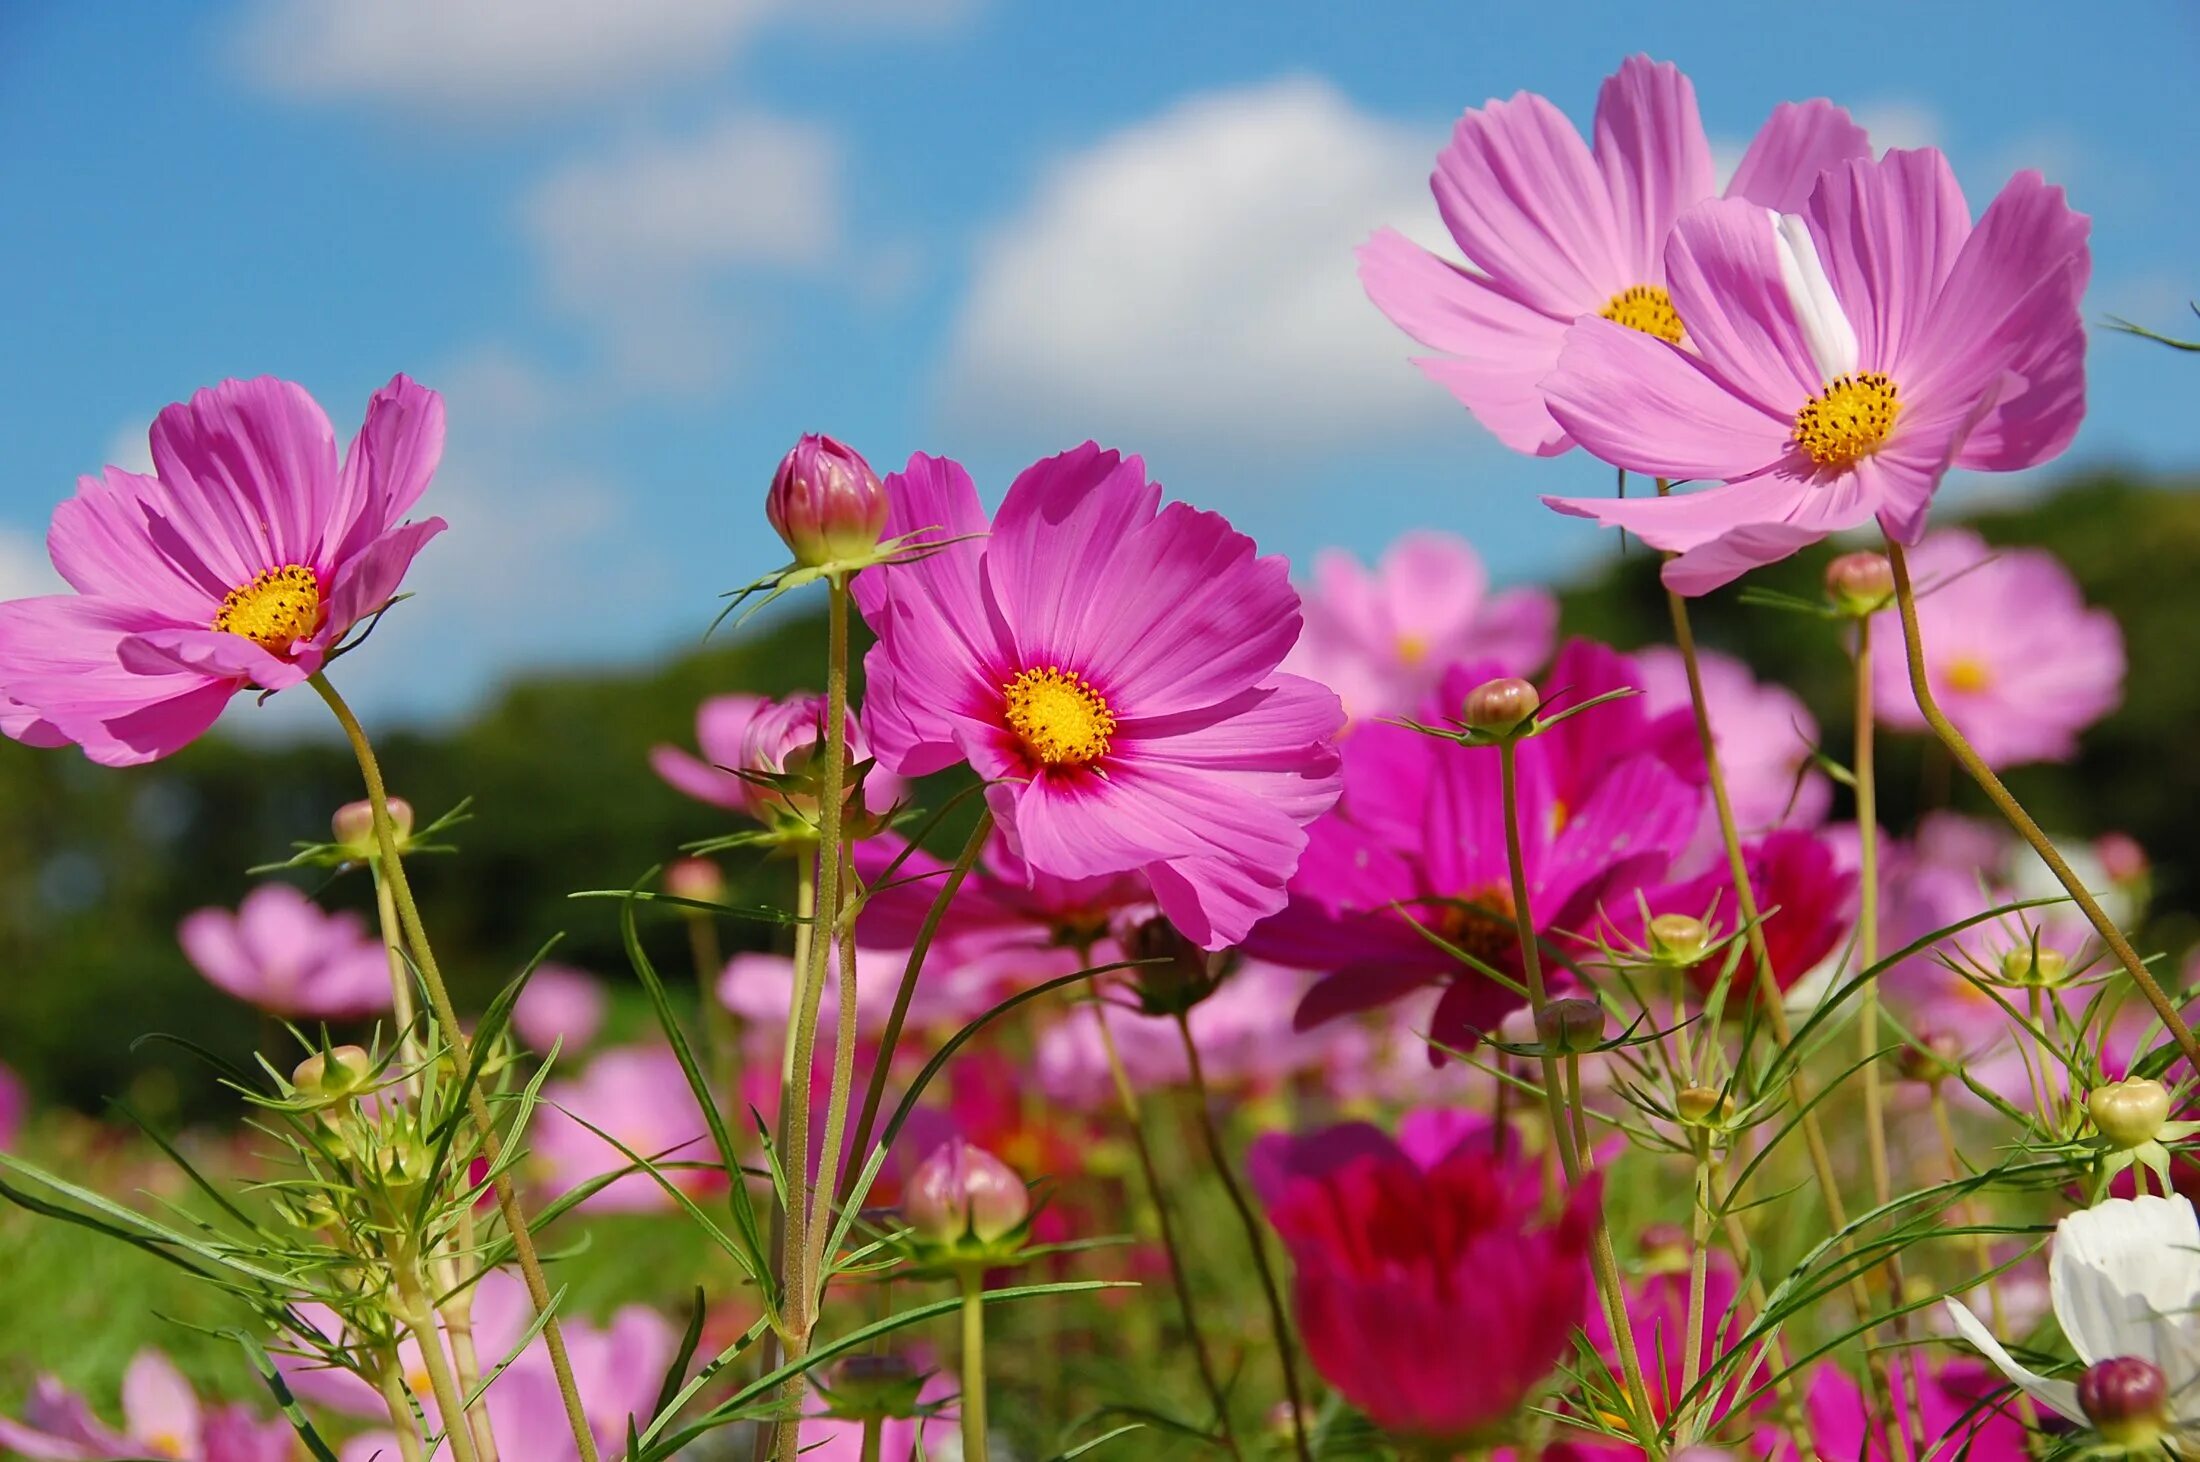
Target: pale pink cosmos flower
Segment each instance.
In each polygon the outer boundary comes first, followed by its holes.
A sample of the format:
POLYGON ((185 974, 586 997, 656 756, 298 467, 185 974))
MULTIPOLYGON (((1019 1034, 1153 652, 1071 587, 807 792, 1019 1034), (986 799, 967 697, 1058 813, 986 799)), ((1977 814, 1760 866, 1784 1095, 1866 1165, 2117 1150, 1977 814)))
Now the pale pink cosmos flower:
MULTIPOLYGON (((2068 760, 2077 753, 2077 736, 2120 704, 2125 661, 2122 633, 2112 614, 2087 607, 2072 574, 2045 549, 1994 549, 1969 530, 1948 530, 1930 535, 1908 554, 1928 679, 1939 706, 1991 766, 2004 767, 2030 762, 2068 760)), ((1899 616, 1892 608, 1874 617, 1874 636, 1884 649, 1875 662, 1875 710, 1882 724, 1908 732, 1927 729, 1911 687, 1899 616)))
POLYGON ((533 971, 512 1010, 511 1025, 518 1038, 534 1051, 548 1053, 556 1044, 567 1057, 585 1048, 600 1030, 607 1012, 608 999, 600 982, 584 970, 546 961, 533 971))
MULTIPOLYGON (((1299 1075, 1321 1070, 1338 1030, 1294 1032, 1291 1016, 1313 976, 1257 960, 1247 960, 1187 1016, 1211 1089, 1268 1093, 1299 1075)), ((1189 1068, 1180 1033, 1172 1017, 1146 1015, 1111 998, 1101 1004, 1080 1003, 1043 1029, 1029 1067, 1040 1091, 1052 1102, 1085 1111, 1111 1109, 1117 1098, 1099 1023, 1104 1016, 1126 1073, 1136 1089, 1164 1089, 1189 1083, 1189 1068)))
POLYGON ((0 603, 0 732, 34 746, 79 745, 94 762, 124 766, 168 756, 210 728, 232 695, 251 687, 277 692, 317 673, 351 630, 390 604, 415 553, 446 525, 440 518, 401 522, 425 490, 442 454, 445 418, 440 396, 399 374, 370 400, 363 427, 340 465, 330 421, 303 387, 268 377, 225 381, 161 412, 149 433, 155 476, 114 469, 80 479, 78 495, 55 510, 47 542, 55 568, 75 592, 0 603))
POLYGON ((1316 560, 1313 584, 1303 593, 1305 628, 1284 667, 1335 689, 1354 720, 1415 710, 1449 665, 1469 660, 1494 662, 1508 675, 1528 676, 1550 659, 1559 611, 1554 596, 1539 588, 1519 588, 1491 594, 1483 563, 1469 544, 1453 535, 1424 531, 1407 534, 1392 545, 1372 572, 1345 551, 1325 551, 1316 560))
POLYGON ((2090 271, 2086 220, 2034 171, 2018 172, 1975 225, 1946 157, 1924 148, 1846 163, 1822 175, 1798 217, 1736 199, 1706 201, 1680 217, 1665 248, 1671 298, 1687 328, 1687 349, 1594 317, 1575 324, 1545 389, 1552 413, 1597 457, 1659 479, 1707 479, 1722 485, 1666 497, 1546 499, 1555 509, 1635 532, 1651 546, 1677 554, 1662 571, 1670 588, 1698 595, 1826 536, 1873 519, 1896 541, 1918 542, 1938 483, 1950 467, 2007 472, 2048 460, 2068 445, 2084 414, 2084 337, 2078 303, 2090 271))
MULTIPOLYGON (((696 738, 701 758, 672 745, 657 745, 650 753, 651 766, 671 787, 698 801, 771 824, 789 812, 788 800, 770 784, 739 773, 776 775, 809 758, 821 741, 825 719, 825 699, 813 693, 799 693, 779 700, 745 693, 732 693, 709 698, 697 709, 696 738)), ((864 803, 872 811, 885 811, 906 792, 906 784, 890 773, 872 766, 863 780, 864 803)), ((862 763, 871 757, 863 725, 851 714, 847 729, 850 763, 862 763)))
POLYGON ((886 483, 892 500, 889 537, 929 530, 958 541, 915 562, 868 568, 854 579, 855 598, 879 641, 868 655, 866 717, 880 764, 911 777, 967 762, 989 784, 986 797, 1010 844, 1033 870, 1070 879, 1140 870, 1170 921, 1202 947, 1224 948, 1283 903, 1285 884, 1306 845, 1306 826, 1335 803, 1340 787, 1335 737, 1344 717, 1334 693, 1277 669, 1299 634, 1301 610, 1282 558, 1264 557, 1221 517, 1162 499, 1141 462, 1088 443, 1021 473, 989 525, 969 476, 957 463, 919 455, 886 483))
POLYGON ((277 882, 263 885, 249 893, 234 913, 221 908, 204 908, 184 918, 177 933, 184 952, 201 974, 220 989, 271 1014, 300 1019, 348 1019, 374 1014, 392 1008, 392 984, 387 952, 380 940, 369 936, 358 914, 325 911, 292 885, 277 882))
MULTIPOLYGON (((561 1194, 634 1164, 606 1135, 660 1168, 663 1176, 685 1192, 708 1191, 724 1185, 724 1173, 673 1164, 717 1161, 704 1119, 676 1056, 665 1046, 638 1046, 610 1049, 594 1055, 580 1077, 547 1083, 533 1134, 534 1158, 545 1171, 547 1192, 561 1194)), ((638 1169, 615 1178, 582 1205, 601 1211, 636 1211, 672 1206, 673 1201, 654 1177, 638 1169)))
POLYGON ((56 1462, 136 1462, 149 1456, 186 1462, 287 1462, 295 1455, 296 1437, 284 1419, 260 1420, 245 1406, 207 1407, 172 1363, 157 1350, 139 1351, 126 1370, 122 1390, 123 1425, 119 1431, 101 1422, 82 1399, 66 1391, 53 1376, 41 1376, 35 1384, 20 1421, 0 1417, 0 1451, 56 1462))
MULTIPOLYGON (((1575 443, 1546 406, 1543 383, 1558 361, 1567 330, 1580 317, 1603 317, 1654 339, 1681 341, 1694 320, 1671 297, 1664 250, 1673 222, 1690 206, 1719 194, 1714 163, 1691 83, 1676 67, 1638 55, 1627 59, 1599 91, 1591 146, 1550 100, 1525 92, 1463 114, 1430 182, 1444 222, 1472 270, 1427 251, 1392 230, 1379 231, 1359 251, 1361 281, 1373 302, 1408 335, 1441 353, 1414 362, 1467 406, 1486 429, 1515 451, 1553 456, 1575 443)), ((1783 211, 1801 206, 1820 170, 1870 153, 1866 135, 1840 107, 1818 100, 1779 105, 1755 137, 1725 190, 1725 197, 1783 211)))
MULTIPOLYGON (((1810 828, 1823 823, 1832 803, 1831 781, 1812 762, 1820 728, 1798 695, 1777 682, 1757 680, 1745 663, 1716 651, 1704 650, 1698 656, 1709 717, 1737 824, 1750 833, 1782 826, 1810 828)), ((1675 746, 1672 758, 1678 765, 1702 766, 1684 660, 1675 648, 1660 645, 1631 651, 1646 709, 1675 746)))

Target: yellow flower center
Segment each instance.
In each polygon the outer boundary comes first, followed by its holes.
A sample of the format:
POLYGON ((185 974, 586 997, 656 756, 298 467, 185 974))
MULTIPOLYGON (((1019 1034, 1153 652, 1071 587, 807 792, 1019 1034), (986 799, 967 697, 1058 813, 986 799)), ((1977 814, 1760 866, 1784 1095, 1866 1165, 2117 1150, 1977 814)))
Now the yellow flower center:
POLYGON ((146 1438, 146 1445, 155 1454, 162 1457, 181 1459, 186 1457, 186 1446, 183 1438, 172 1432, 160 1432, 146 1438))
POLYGON ((1818 467, 1842 470, 1876 451, 1891 432, 1902 408, 1894 380, 1879 372, 1865 372, 1834 378, 1797 413, 1792 440, 1818 467))
POLYGON ((1427 659, 1429 647, 1426 637, 1409 631, 1398 636, 1396 643, 1396 653, 1400 662, 1408 667, 1417 666, 1427 659))
POLYGON ((1677 345, 1681 342, 1684 332, 1683 323, 1666 290, 1658 286, 1637 285, 1615 295, 1599 313, 1605 319, 1677 345))
POLYGON ((1033 758, 1049 766, 1083 766, 1106 754, 1117 721, 1103 696, 1077 673, 1050 666, 1024 670, 1004 687, 1006 719, 1033 758))
POLYGON ((287 651, 296 640, 310 636, 319 628, 323 609, 319 580, 312 568, 294 564, 261 572, 251 583, 228 593, 211 626, 217 631, 238 634, 278 653, 287 651))
POLYGON ((1991 668, 1980 659, 1969 655, 1955 658, 1946 668, 1944 676, 1947 688, 1954 692, 1974 694, 1988 690, 1994 678, 1991 668))

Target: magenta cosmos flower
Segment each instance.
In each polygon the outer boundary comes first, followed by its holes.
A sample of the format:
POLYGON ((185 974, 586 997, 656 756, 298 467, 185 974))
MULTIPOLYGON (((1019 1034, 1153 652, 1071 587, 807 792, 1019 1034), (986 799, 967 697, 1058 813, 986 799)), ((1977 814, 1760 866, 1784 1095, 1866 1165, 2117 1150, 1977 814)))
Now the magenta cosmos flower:
POLYGON ((244 1406, 205 1407, 172 1362, 155 1350, 142 1350, 133 1358, 124 1376, 122 1391, 123 1424, 119 1431, 102 1423, 82 1399, 68 1392, 50 1375, 37 1379, 20 1421, 0 1417, 0 1451, 59 1462, 107 1462, 111 1459, 175 1458, 187 1462, 287 1462, 295 1455, 296 1437, 287 1420, 259 1420, 244 1406))
MULTIPOLYGON (((1812 759, 1819 742, 1819 726, 1799 696, 1776 681, 1759 682, 1745 663, 1715 651, 1702 650, 1697 657, 1709 716, 1737 825, 1747 832, 1782 826, 1813 828, 1823 822, 1832 803, 1832 784, 1812 759)), ((1684 662, 1677 648, 1650 646, 1631 652, 1648 713, 1671 735, 1687 746, 1673 758, 1699 768, 1703 766, 1684 662)))
POLYGON ((187 958, 212 984, 269 1013, 293 1018, 340 1019, 369 1015, 391 1008, 393 995, 388 956, 380 941, 368 936, 357 914, 326 912, 290 884, 268 883, 249 893, 234 913, 220 908, 201 909, 185 918, 177 933, 187 958))
MULTIPOLYGON (((1686 340, 1689 317, 1670 296, 1664 252, 1669 231, 1682 211, 1719 193, 1713 160, 1691 83, 1675 66, 1635 55, 1599 89, 1592 148, 1551 101, 1525 91, 1463 115, 1430 180, 1442 218, 1473 271, 1426 251, 1392 230, 1379 231, 1359 250, 1360 278, 1372 301, 1408 335, 1442 354, 1415 361, 1509 448, 1539 455, 1563 453, 1575 442, 1547 408, 1542 384, 1557 362, 1567 330, 1580 317, 1601 317, 1665 342, 1686 340)), ((1724 196, 1783 211, 1799 207, 1821 170, 1869 153, 1867 136, 1840 107, 1818 100, 1778 106, 1742 159, 1724 196)))
POLYGON ((1314 583, 1304 596, 1305 630, 1284 665, 1337 691, 1348 715, 1356 719, 1409 712, 1432 690, 1446 667, 1464 661, 1495 661, 1510 675, 1529 675, 1545 663, 1553 647, 1558 614, 1556 598, 1539 588, 1519 588, 1492 595, 1481 559, 1464 540, 1437 532, 1414 532, 1396 541, 1372 572, 1344 551, 1326 551, 1316 559, 1314 583))
POLYGON ((854 581, 856 600, 879 641, 867 657, 867 718, 879 762, 908 777, 966 762, 989 782, 987 798, 1011 845, 1032 869, 1064 879, 1142 871, 1162 909, 1185 935, 1212 949, 1232 944, 1284 901, 1284 886, 1306 844, 1306 826, 1335 803, 1340 785, 1334 737, 1344 718, 1334 693, 1277 668, 1300 633, 1300 608, 1283 558, 1257 556, 1254 544, 1220 517, 1176 502, 1164 507, 1140 460, 1088 444, 1036 464, 1017 478, 989 526, 968 473, 955 462, 919 455, 889 481, 889 538, 928 529, 952 538, 979 534, 910 563, 866 569, 854 581))
MULTIPOLYGON (((2048 550, 1992 548, 1968 530, 1949 530, 1929 536, 1909 555, 1927 674, 1937 702, 1985 760, 1996 767, 2073 758, 2079 734, 2119 705, 2125 666, 2123 637, 2111 613, 2087 607, 2072 575, 2048 550)), ((1875 635, 1889 648, 1875 662, 1875 708, 1883 725, 1922 732, 1927 727, 1912 691, 1897 612, 1891 609, 1874 618, 1875 635)))
MULTIPOLYGON (((681 1164, 714 1163, 717 1155, 707 1139, 706 1123, 677 1058, 667 1046, 635 1046, 607 1050, 593 1056, 578 1078, 550 1082, 542 1091, 544 1107, 534 1135, 534 1157, 546 1173, 546 1191, 560 1195, 606 1175, 633 1167, 634 1163, 613 1141, 653 1164, 664 1164, 663 1177, 685 1192, 715 1191, 726 1182, 723 1172, 681 1164)), ((584 1203, 597 1211, 639 1211, 673 1206, 673 1200, 653 1176, 636 1168, 610 1181, 584 1203)))
POLYGON ((1515 1165, 1493 1156, 1488 1134, 1466 1136, 1429 1162, 1417 1161, 1373 1126, 1350 1124, 1303 1137, 1272 1135, 1257 1142, 1248 1163, 1267 1213, 1293 1259, 1296 1318, 1309 1358, 1325 1379, 1380 1427, 1402 1436, 1464 1442, 1506 1420, 1537 1393, 1568 1350, 1589 1298, 1588 1242, 1599 1201, 1594 1180, 1573 1191, 1556 1223, 1544 1226, 1540 1196, 1515 1165))
POLYGON ((1873 519, 1904 544, 1920 539, 1934 490, 1949 467, 2007 472, 2056 456, 2073 437, 2084 412, 2084 334, 2077 304, 2089 274, 2088 221, 2034 171, 2016 174, 1974 226, 1947 159, 1930 148, 1847 163, 1822 176, 1799 217, 1735 199, 1699 204, 1676 223, 1665 256, 1673 303, 1689 329, 1684 347, 1595 318, 1577 324, 1545 389, 1553 414, 1594 454, 1623 468, 1666 479, 1711 479, 1723 485, 1665 498, 1545 500, 1562 511, 1633 531, 1654 547, 1676 553, 1663 574, 1680 593, 1702 593, 1836 531, 1873 519))
MULTIPOLYGON (((697 709, 696 737, 701 759, 675 746, 660 744, 649 753, 652 767, 667 784, 691 798, 771 825, 814 814, 814 798, 806 801, 756 777, 775 777, 807 766, 823 744, 826 699, 811 692, 778 699, 736 692, 708 699, 697 709)), ((874 767, 868 770, 862 785, 864 805, 875 812, 889 808, 907 791, 900 779, 874 767)), ((847 728, 850 764, 859 764, 871 758, 861 722, 851 716, 847 728)))
POLYGON ((47 542, 55 568, 76 592, 0 603, 0 732, 34 746, 80 745, 93 761, 124 766, 166 757, 208 730, 232 695, 249 688, 283 690, 319 671, 350 631, 391 602, 415 553, 446 525, 440 518, 401 522, 427 486, 443 451, 444 415, 441 397, 400 374, 370 399, 364 425, 340 465, 330 421, 303 387, 271 378, 223 382, 161 412, 149 433, 155 477, 114 469, 80 479, 78 495, 55 510, 47 542))

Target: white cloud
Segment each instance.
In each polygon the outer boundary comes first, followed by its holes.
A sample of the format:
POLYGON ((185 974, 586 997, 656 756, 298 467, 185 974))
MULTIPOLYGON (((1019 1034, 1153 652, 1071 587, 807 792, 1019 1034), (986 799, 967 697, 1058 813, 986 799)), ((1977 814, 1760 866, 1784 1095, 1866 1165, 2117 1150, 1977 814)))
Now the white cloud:
POLYGON ((1324 80, 1293 78, 1195 97, 1054 164, 1023 208, 982 240, 973 284, 954 331, 945 392, 948 416, 967 429, 1053 441, 1093 434, 1128 443, 1203 443, 1237 455, 1364 442, 1425 421, 1458 424, 1457 409, 1406 364, 1413 348, 1362 295, 1352 251, 1375 228, 1388 224, 1428 238, 1437 225, 1425 180, 1441 134, 1367 115, 1324 80))
POLYGON ((1926 103, 1905 99, 1886 99, 1852 108, 1855 120, 1866 129, 1874 147, 1883 153, 1889 149, 1910 149, 1942 146, 1943 124, 1937 112, 1926 103))
POLYGON ((112 466, 143 475, 154 471, 149 442, 150 429, 154 414, 149 412, 142 417, 118 426, 110 436, 100 461, 102 466, 112 466))
POLYGON ((619 375, 651 386, 699 385, 723 365, 730 322, 712 306, 713 285, 732 274, 758 270, 778 274, 815 272, 835 263, 843 247, 841 149, 831 134, 812 124, 758 115, 725 117, 688 136, 635 136, 602 153, 570 161, 539 181, 521 202, 522 222, 540 257, 546 287, 557 305, 603 330, 619 375))
POLYGON ((52 568, 41 540, 28 532, 0 526, 0 601, 61 592, 67 587, 52 568))

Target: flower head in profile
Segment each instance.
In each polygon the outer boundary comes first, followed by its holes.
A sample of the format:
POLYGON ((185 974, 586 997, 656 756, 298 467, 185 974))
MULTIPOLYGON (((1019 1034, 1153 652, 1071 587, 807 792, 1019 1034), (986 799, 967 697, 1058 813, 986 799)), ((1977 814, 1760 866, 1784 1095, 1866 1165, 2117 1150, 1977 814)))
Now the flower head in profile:
POLYGON ((55 568, 75 592, 0 603, 0 733, 37 746, 79 745, 94 762, 124 766, 168 756, 207 730, 237 691, 286 689, 317 673, 355 628, 390 604, 415 553, 445 526, 440 518, 403 522, 428 484, 441 456, 445 420, 441 397, 400 374, 371 398, 361 431, 340 463, 328 417, 302 387, 272 378, 223 382, 161 412, 149 433, 155 476, 108 467, 103 476, 81 478, 77 496, 56 509, 47 541, 55 568))
POLYGON ((1844 163, 1821 176, 1798 215, 1735 199, 1706 201, 1680 217, 1665 248, 1668 284, 1689 332, 1687 349, 1598 318, 1576 324, 1545 390, 1552 412, 1594 456, 1648 476, 1717 482, 1705 490, 1659 497, 1546 499, 1555 509, 1626 529, 1672 554, 1663 576, 1680 593, 1701 594, 1827 535, 1873 520, 1903 544, 1919 541, 1938 482, 1950 467, 2007 472, 2049 460, 2069 443, 2084 413, 2084 337, 2078 302, 2089 274, 2088 221, 2034 171, 2016 174, 1975 224, 1945 156, 1924 148, 1844 163))
POLYGON ((1400 537, 1371 571, 1343 550, 1328 550, 1317 556, 1313 583, 1304 593, 1305 628, 1285 666, 1335 690, 1353 719, 1405 713, 1419 706, 1449 666, 1465 661, 1495 662, 1509 675, 1528 675, 1547 662, 1554 643, 1558 603, 1547 591, 1527 587, 1492 594, 1480 556, 1462 539, 1427 530, 1400 537))
POLYGON ((1575 1189, 1555 1223, 1545 1222, 1538 1185, 1512 1159, 1494 1154, 1487 1131, 1469 1133, 1442 1151, 1411 1153, 1372 1125, 1350 1124, 1303 1136, 1270 1135, 1257 1142, 1248 1164, 1267 1214, 1293 1259, 1296 1319, 1310 1360, 1323 1377, 1376 1424, 1403 1437, 1461 1442, 1485 1435, 1533 1398, 1567 1352, 1590 1298, 1588 1245, 1599 1199, 1594 1179, 1575 1189))
POLYGON ((123 1422, 119 1431, 101 1422, 83 1400, 65 1390, 53 1376, 41 1376, 35 1384, 19 1421, 0 1416, 0 1450, 30 1458, 68 1459, 72 1462, 107 1462, 111 1459, 174 1458, 190 1462, 286 1462, 294 1455, 295 1433, 281 1417, 263 1421, 241 1406, 209 1407, 202 1403, 178 1369, 161 1353, 149 1349, 138 1352, 125 1373, 122 1389, 123 1422))
MULTIPOLYGON (((1454 394, 1493 435, 1516 451, 1552 456, 1575 443, 1546 406, 1542 383, 1558 362, 1567 330, 1578 318, 1601 318, 1660 342, 1691 340, 1696 319, 1670 290, 1664 249, 1670 229, 1684 210, 1719 193, 1713 156, 1690 81, 1675 66, 1635 55, 1599 89, 1592 143, 1545 97, 1524 92, 1463 114, 1430 182, 1444 223, 1473 269, 1465 269, 1386 228, 1359 250, 1361 281, 1375 304, 1411 337, 1441 353, 1415 363, 1454 394)), ((1724 192, 1727 198, 1782 211, 1799 207, 1820 170, 1870 153, 1864 131, 1837 106, 1819 100, 1778 106, 1752 142, 1724 192)))
POLYGON ((246 896, 236 911, 206 908, 187 916, 177 933, 185 955, 206 979, 226 992, 274 1015, 307 1019, 345 1019, 389 1010, 393 996, 388 953, 379 940, 369 937, 357 914, 326 912, 289 883, 266 883, 246 896))
MULTIPOLYGON (((1948 530, 1930 535, 1908 554, 1929 684, 1940 707, 1991 766, 2004 767, 2030 762, 2068 760, 2076 754, 2078 734, 2114 710, 2120 701, 2125 664, 2122 633, 2110 612, 2087 607, 2072 574, 2045 549, 1993 549, 1969 530, 1948 530)), ((1874 703, 1881 723, 1901 730, 1926 730, 1902 653, 1883 654, 1875 663, 1874 703)), ((1894 609, 1876 615, 1874 631, 1887 646, 1902 645, 1902 628, 1894 609)))
POLYGON ((1277 668, 1300 632, 1300 610, 1283 559, 1263 557, 1219 516, 1161 500, 1141 461, 1087 444, 1021 473, 988 527, 969 475, 954 462, 919 455, 889 481, 891 536, 938 528, 953 542, 916 560, 868 568, 854 579, 855 598, 878 641, 868 656, 866 719, 880 765, 910 777, 966 762, 988 782, 987 798, 1010 844, 1031 870, 1068 879, 1140 871, 1167 917, 1204 948, 1223 948, 1280 905, 1312 822, 1337 799, 1340 708, 1334 693, 1277 668))
MULTIPOLYGON (((651 766, 668 785, 694 799, 750 818, 770 828, 785 828, 814 839, 815 791, 805 798, 803 788, 823 757, 826 702, 821 695, 802 693, 779 699, 741 693, 710 697, 697 709, 696 736, 701 758, 675 746, 658 744, 650 753, 651 766)), ((884 812, 906 789, 898 777, 871 766, 850 794, 870 810, 884 812)), ((871 756, 862 723, 851 715, 846 731, 850 766, 862 766, 871 756)))

